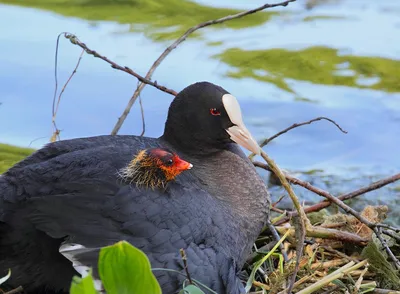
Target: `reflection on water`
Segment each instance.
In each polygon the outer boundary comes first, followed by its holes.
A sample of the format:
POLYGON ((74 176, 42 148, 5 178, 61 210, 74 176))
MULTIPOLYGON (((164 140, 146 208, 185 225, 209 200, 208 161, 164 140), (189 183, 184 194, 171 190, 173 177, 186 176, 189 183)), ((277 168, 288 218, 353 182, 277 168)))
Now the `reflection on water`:
POLYGON ((236 68, 232 71, 228 72, 229 77, 240 78, 248 77, 274 84, 283 90, 294 92, 284 80, 291 79, 303 81, 308 81, 317 84, 345 86, 374 89, 389 92, 400 92, 400 60, 396 60, 378 57, 369 57, 340 54, 339 50, 325 47, 311 47, 306 49, 293 51, 284 49, 274 49, 250 51, 243 50, 236 48, 229 49, 215 57, 236 68))
MULTIPOLYGON (((157 70, 153 79, 177 91, 194 81, 207 80, 220 84, 239 97, 247 124, 258 139, 263 139, 295 123, 326 115, 335 120, 350 133, 344 135, 327 122, 320 122, 291 131, 271 143, 265 148, 283 168, 296 172, 318 171, 297 175, 337 195, 400 171, 400 158, 398 154, 400 142, 400 4, 396 1, 363 1, 363 4, 349 0, 342 0, 316 6, 309 10, 305 8, 304 1, 203 30, 188 39, 169 56, 157 70)), ((0 142, 27 146, 34 140, 31 146, 38 147, 47 142, 51 134, 51 104, 54 87, 54 50, 56 36, 63 31, 73 32, 90 47, 122 65, 126 65, 144 74, 170 41, 194 24, 264 4, 261 0, 239 2, 202 0, 194 2, 181 0, 156 1, 134 0, 107 1, 103 0, 0 0, 0 67, 0 142)), ((57 120, 62 139, 109 133, 133 92, 137 82, 126 74, 112 69, 102 61, 85 55, 80 67, 64 94, 57 120)), ((142 94, 146 118, 146 136, 160 136, 167 109, 172 97, 147 86, 142 94)), ((74 67, 81 50, 62 40, 59 55, 59 76, 61 84, 66 80, 74 67)), ((399 183, 365 196, 369 202, 395 204, 394 199, 400 195, 399 183)), ((124 135, 141 133, 140 110, 135 106, 121 131, 124 135)), ((311 201, 319 200, 316 196, 298 188, 299 195, 311 201)))
MULTIPOLYGON (((77 17, 90 21, 110 21, 122 24, 129 24, 129 32, 143 32, 148 36, 155 40, 171 39, 179 37, 190 27, 211 19, 216 19, 227 15, 239 13, 239 10, 227 8, 217 8, 210 6, 201 5, 191 1, 175 0, 165 0, 161 1, 153 0, 89 0, 85 1, 77 0, 6 0, 0 2, 4 3, 37 8, 55 12, 65 16, 77 17)), ((234 20, 223 24, 219 27, 239 28, 256 26, 265 22, 278 13, 271 11, 265 11, 265 12, 254 14, 248 17, 234 20)))

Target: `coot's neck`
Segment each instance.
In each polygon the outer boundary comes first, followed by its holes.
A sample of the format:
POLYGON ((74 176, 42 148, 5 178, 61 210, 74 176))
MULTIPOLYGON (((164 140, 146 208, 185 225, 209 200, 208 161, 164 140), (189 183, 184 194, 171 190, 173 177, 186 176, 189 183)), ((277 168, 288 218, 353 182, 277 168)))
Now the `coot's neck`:
POLYGON ((219 154, 207 158, 206 163, 200 160, 197 164, 198 168, 196 168, 196 159, 193 163, 194 167, 193 172, 197 173, 205 182, 205 188, 215 197, 219 199, 222 206, 227 208, 225 218, 227 229, 231 229, 232 242, 236 243, 236 249, 239 254, 238 265, 243 267, 243 263, 250 251, 252 246, 266 222, 269 211, 269 196, 266 186, 254 167, 237 144, 232 143, 228 149, 219 154), (234 237, 235 233, 238 235, 235 241, 234 237))
POLYGON ((207 142, 206 140, 202 139, 190 130, 182 126, 177 125, 173 128, 168 126, 168 123, 165 128, 164 133, 160 138, 162 140, 166 142, 170 145, 176 150, 183 152, 188 155, 200 157, 211 155, 222 151, 224 149, 220 146, 216 146, 215 143, 207 142))
MULTIPOLYGON (((184 172, 180 179, 185 182, 191 182, 191 185, 195 184, 207 192, 216 199, 217 206, 215 216, 215 224, 220 223, 220 238, 214 239, 220 248, 226 246, 225 251, 234 258, 240 268, 250 251, 253 244, 265 223, 269 212, 269 196, 265 185, 253 166, 237 144, 231 143, 225 150, 221 150, 213 154, 201 155, 192 155, 183 151, 179 155, 193 164, 193 168, 189 171, 184 172)), ((169 141, 165 142, 163 144, 169 144, 169 141)))

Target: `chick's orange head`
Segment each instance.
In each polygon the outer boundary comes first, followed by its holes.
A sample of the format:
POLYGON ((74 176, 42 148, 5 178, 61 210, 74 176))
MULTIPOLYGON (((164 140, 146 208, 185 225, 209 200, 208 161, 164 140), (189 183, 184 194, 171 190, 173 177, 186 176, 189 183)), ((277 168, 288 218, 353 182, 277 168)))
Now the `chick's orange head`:
POLYGON ((193 166, 192 164, 182 159, 176 154, 164 148, 154 148, 149 150, 148 154, 152 157, 159 168, 164 171, 167 180, 172 180, 177 176, 184 171, 192 168, 193 166))

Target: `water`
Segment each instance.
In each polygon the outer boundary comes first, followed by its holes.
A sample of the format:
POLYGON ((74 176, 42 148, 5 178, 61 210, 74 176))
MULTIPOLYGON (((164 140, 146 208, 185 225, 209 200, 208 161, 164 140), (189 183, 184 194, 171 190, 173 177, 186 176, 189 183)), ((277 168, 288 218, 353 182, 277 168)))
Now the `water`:
MULTIPOLYGON (((249 128, 259 140, 272 135, 292 124, 324 115, 338 122, 349 134, 343 134, 333 125, 323 121, 299 128, 281 136, 265 148, 281 167, 337 195, 367 185, 373 181, 400 172, 400 118, 400 4, 395 1, 352 1, 348 0, 322 5, 307 11, 303 0, 277 10, 275 15, 266 14, 228 25, 208 28, 181 44, 158 68, 154 77, 159 83, 178 91, 194 81, 207 80, 222 85, 239 98, 249 128), (230 54, 233 47, 240 54, 230 54)), ((184 11, 160 9, 153 8, 154 2, 137 1, 140 5, 134 9, 113 3, 107 6, 108 1, 98 0, 99 5, 88 8, 75 1, 65 5, 48 5, 60 0, 12 1, 26 6, 11 5, 9 1, 0 0, 0 119, 0 142, 27 146, 40 147, 48 141, 52 133, 51 108, 54 86, 54 57, 56 36, 61 32, 67 31, 75 34, 90 47, 122 65, 126 65, 144 75, 152 63, 177 35, 195 23, 212 17, 225 15, 232 8, 244 9, 262 5, 263 1, 236 1, 219 1, 219 8, 213 7, 215 1, 203 0, 181 6, 182 1, 165 1, 166 5, 177 5, 184 11)), ((85 55, 77 72, 63 95, 57 119, 62 139, 109 134, 134 90, 137 81, 129 75, 112 69, 101 60, 85 55)), ((147 86, 142 93, 146 122, 146 136, 161 136, 168 106, 173 97, 147 86)), ((61 88, 75 66, 80 50, 61 37, 58 74, 61 88)), ((362 197, 368 203, 398 205, 395 200, 400 195, 400 184, 398 183, 362 197)), ((119 134, 141 134, 141 122, 139 106, 135 105, 119 134)), ((297 188, 300 196, 308 203, 318 201, 319 197, 297 188)), ((282 191, 276 188, 272 197, 277 198, 282 191)))

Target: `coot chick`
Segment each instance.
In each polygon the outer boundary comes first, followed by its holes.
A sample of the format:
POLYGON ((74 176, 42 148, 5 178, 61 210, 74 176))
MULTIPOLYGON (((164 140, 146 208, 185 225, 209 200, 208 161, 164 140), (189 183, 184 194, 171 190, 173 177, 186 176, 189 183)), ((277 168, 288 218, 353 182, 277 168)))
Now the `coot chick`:
POLYGON ((186 170, 191 169, 193 165, 183 160, 176 154, 165 148, 151 148, 139 151, 138 153, 130 163, 119 171, 119 175, 121 179, 130 183, 131 184, 136 184, 137 187, 141 187, 153 189, 160 188, 165 188, 169 181, 173 181, 181 173, 186 170))
POLYGON ((185 250, 191 278, 198 280, 218 293, 244 294, 244 287, 238 276, 254 242, 265 224, 269 211, 269 196, 265 185, 253 166, 237 144, 255 153, 259 153, 259 147, 245 126, 237 99, 221 87, 207 82, 200 82, 188 86, 177 95, 170 105, 163 135, 158 138, 131 136, 102 136, 61 141, 49 144, 17 164, 0 177, 0 275, 11 268, 12 276, 7 282, 10 287, 22 285, 27 293, 68 293, 72 277, 85 266, 93 267, 93 272, 96 276, 99 248, 124 240, 146 252, 153 268, 164 268, 179 271, 181 275, 171 271, 154 271, 164 294, 174 294, 179 292, 185 279, 185 272, 179 252, 180 247, 185 250), (125 166, 140 149, 166 147, 195 166, 180 175, 164 189, 137 189, 134 184, 124 183, 118 176, 118 171, 125 166))

